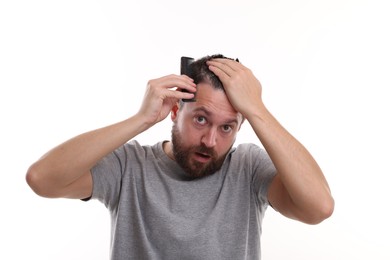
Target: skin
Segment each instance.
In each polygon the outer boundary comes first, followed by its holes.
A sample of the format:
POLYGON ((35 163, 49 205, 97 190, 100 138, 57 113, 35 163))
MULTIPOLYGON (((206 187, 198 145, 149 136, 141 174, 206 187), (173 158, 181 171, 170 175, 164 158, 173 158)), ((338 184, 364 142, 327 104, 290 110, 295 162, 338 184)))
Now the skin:
POLYGON ((242 115, 237 112, 231 105, 223 91, 214 89, 209 83, 200 83, 198 86, 197 97, 197 101, 186 103, 180 109, 178 104, 173 107, 171 114, 171 118, 174 124, 173 129, 173 134, 180 142, 176 146, 176 150, 180 149, 186 155, 185 160, 174 155, 174 142, 164 143, 164 149, 168 156, 180 163, 183 168, 188 170, 190 175, 194 177, 201 177, 207 175, 212 174, 222 166, 223 160, 235 141, 236 135, 240 127, 243 120, 242 115), (214 163, 215 165, 212 172, 201 172, 214 163))
MULTIPOLYGON (((170 75, 149 81, 147 87, 144 100, 139 111, 128 119, 109 126, 79 135, 52 149, 29 168, 26 178, 28 183, 35 192, 43 197, 85 198, 90 197, 92 192, 92 180, 90 169, 104 156, 170 115, 180 137, 185 135, 193 137, 183 139, 184 149, 203 146, 208 147, 207 151, 190 150, 188 164, 191 169, 202 168, 212 160, 223 157, 233 144, 237 133, 244 118, 248 121, 275 165, 277 173, 269 188, 268 199, 275 210, 288 217, 310 224, 316 224, 331 216, 334 208, 334 202, 327 182, 320 168, 307 149, 286 130, 272 115, 267 109, 262 100, 262 86, 252 72, 242 64, 228 59, 216 59, 208 62, 209 67, 222 81, 226 92, 216 90, 206 83, 202 83, 197 87, 188 76, 170 75), (178 100, 191 98, 198 87, 196 103, 186 103, 180 110, 178 100), (176 89, 185 89, 191 93, 180 92, 176 89)), ((175 160, 171 142, 166 142, 163 149, 171 159, 175 160)))
POLYGON ((224 59, 218 59, 208 62, 209 68, 219 77, 223 84, 228 97, 233 107, 243 115, 248 121, 259 139, 267 151, 277 170, 277 175, 274 179, 269 189, 268 199, 275 210, 290 218, 295 219, 310 224, 316 224, 329 217, 333 213, 334 203, 328 184, 320 168, 314 159, 304 146, 287 131, 273 116, 267 109, 264 104, 261 97, 262 91, 262 87, 260 83, 254 76, 251 71, 240 63, 224 59))

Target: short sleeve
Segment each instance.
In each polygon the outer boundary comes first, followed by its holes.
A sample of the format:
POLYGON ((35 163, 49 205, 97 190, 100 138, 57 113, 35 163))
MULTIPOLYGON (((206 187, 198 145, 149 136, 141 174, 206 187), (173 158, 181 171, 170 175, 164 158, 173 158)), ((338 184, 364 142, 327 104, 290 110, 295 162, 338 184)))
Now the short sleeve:
POLYGON ((125 162, 125 150, 123 146, 113 152, 107 155, 96 164, 91 170, 93 182, 93 186, 92 199, 96 199, 102 202, 109 210, 113 210, 118 204, 121 187, 122 178, 123 170, 125 162))
POLYGON ((269 205, 268 198, 268 190, 271 183, 276 174, 276 169, 272 161, 267 152, 263 148, 253 145, 252 145, 249 152, 253 165, 252 169, 253 171, 252 184, 255 191, 259 200, 262 205, 269 205))

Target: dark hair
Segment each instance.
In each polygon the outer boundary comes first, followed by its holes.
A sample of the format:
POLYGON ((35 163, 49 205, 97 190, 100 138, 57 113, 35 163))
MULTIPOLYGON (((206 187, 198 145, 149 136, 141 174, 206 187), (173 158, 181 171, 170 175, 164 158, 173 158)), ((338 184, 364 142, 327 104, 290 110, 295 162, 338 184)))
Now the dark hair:
POLYGON ((221 54, 215 54, 213 55, 204 57, 194 61, 190 65, 191 74, 190 77, 193 78, 195 84, 200 84, 198 83, 206 82, 212 85, 214 88, 223 90, 224 92, 224 88, 222 83, 218 77, 211 71, 210 71, 206 62, 213 59, 220 58, 229 59, 233 60, 233 59, 226 57, 221 54))
MULTIPOLYGON (((189 65, 189 72, 188 76, 192 78, 193 79, 195 84, 203 83, 207 83, 209 84, 213 87, 218 90, 225 91, 222 82, 211 70, 210 71, 206 62, 210 60, 220 58, 234 60, 225 56, 221 54, 215 54, 213 55, 209 55, 196 60, 189 65)), ((180 105, 180 109, 182 108, 185 103, 183 100, 179 101, 180 105)), ((235 61, 239 62, 237 58, 235 61)))

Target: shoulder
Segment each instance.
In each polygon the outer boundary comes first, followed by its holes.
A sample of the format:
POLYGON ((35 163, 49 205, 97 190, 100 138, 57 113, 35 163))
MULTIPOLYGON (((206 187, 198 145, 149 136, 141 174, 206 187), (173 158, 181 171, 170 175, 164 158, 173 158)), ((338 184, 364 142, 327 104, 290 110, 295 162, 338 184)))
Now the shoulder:
POLYGON ((240 144, 235 148, 232 149, 232 155, 236 156, 249 158, 253 156, 257 157, 260 156, 267 156, 267 153, 264 148, 260 146, 253 143, 243 143, 241 144, 240 144))
POLYGON ((261 171, 259 172, 268 171, 274 171, 274 165, 270 157, 267 152, 263 147, 256 144, 250 143, 243 143, 238 145, 235 149, 232 149, 231 154, 231 161, 237 163, 235 164, 243 165, 252 171, 261 171))
POLYGON ((158 154, 161 153, 162 149, 162 142, 157 143, 153 145, 142 145, 136 140, 131 140, 120 147, 114 151, 117 155, 123 155, 133 157, 133 156, 142 157, 147 157, 151 156, 158 157, 158 154))
POLYGON ((251 143, 242 143, 231 149, 228 158, 227 156, 227 161, 231 164, 246 168, 247 169, 253 169, 257 167, 260 163, 269 162, 269 157, 265 149, 258 145, 251 143))

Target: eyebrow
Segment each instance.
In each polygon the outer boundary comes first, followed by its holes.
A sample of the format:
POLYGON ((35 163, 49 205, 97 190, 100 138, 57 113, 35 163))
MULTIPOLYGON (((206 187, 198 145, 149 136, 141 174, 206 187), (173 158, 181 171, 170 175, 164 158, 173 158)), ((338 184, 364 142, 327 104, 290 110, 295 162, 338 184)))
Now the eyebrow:
POLYGON ((213 114, 203 106, 199 107, 198 107, 193 110, 193 112, 199 112, 199 111, 203 112, 207 115, 209 116, 213 114))
MULTIPOLYGON (((195 113, 196 112, 202 112, 206 114, 207 116, 211 116, 214 114, 208 110, 203 106, 201 106, 196 108, 192 111, 195 113)), ((234 123, 238 125, 238 120, 235 118, 231 118, 233 119, 228 119, 228 120, 223 123, 225 124, 230 124, 234 123)))

